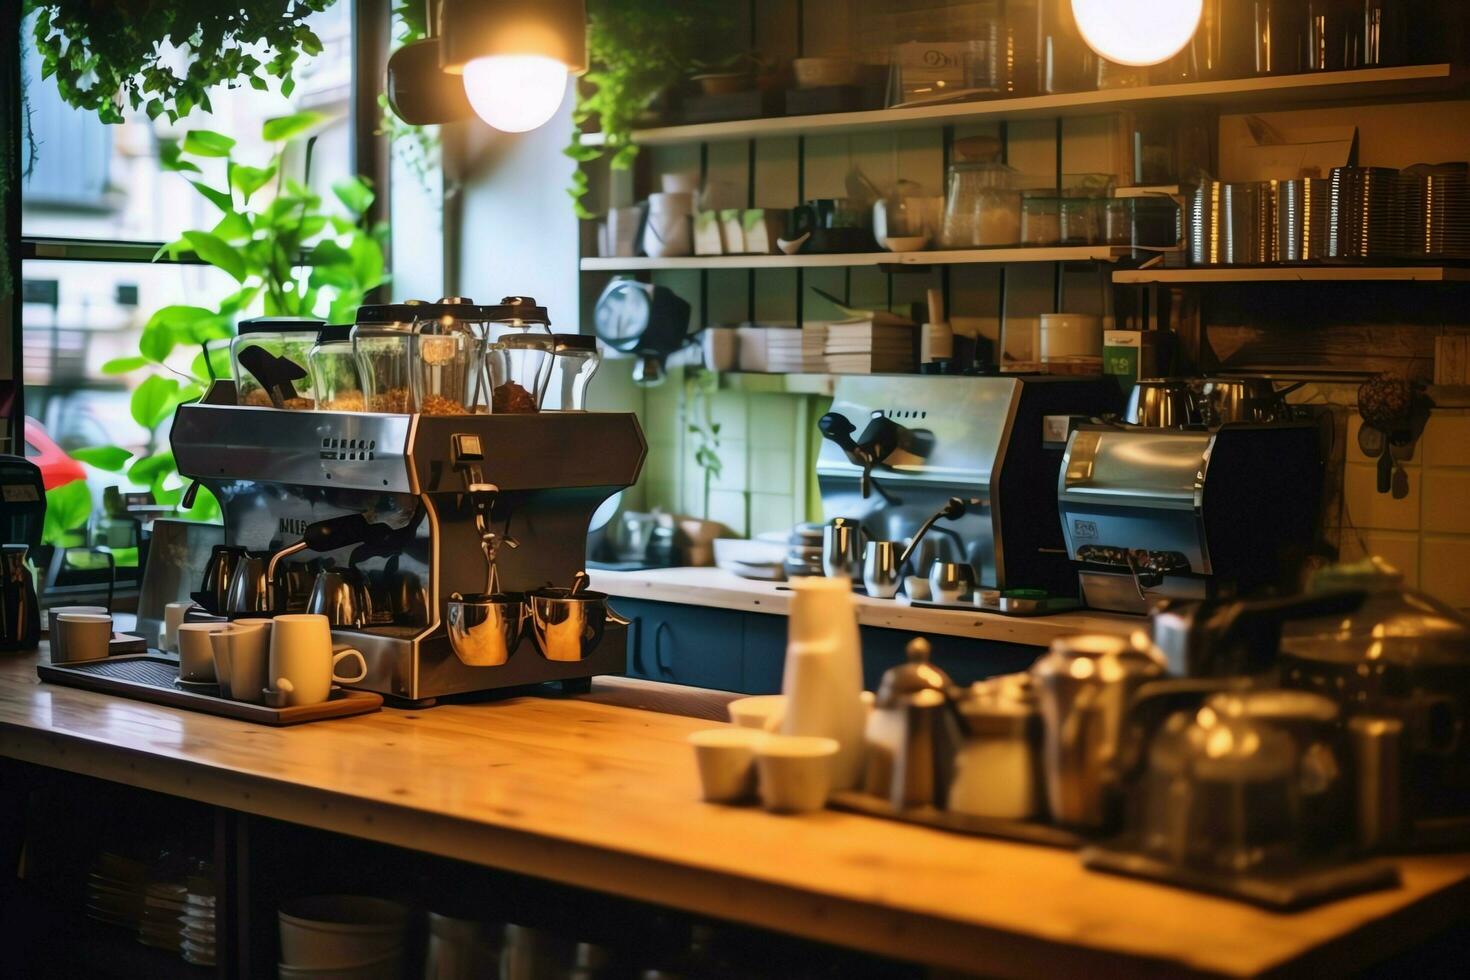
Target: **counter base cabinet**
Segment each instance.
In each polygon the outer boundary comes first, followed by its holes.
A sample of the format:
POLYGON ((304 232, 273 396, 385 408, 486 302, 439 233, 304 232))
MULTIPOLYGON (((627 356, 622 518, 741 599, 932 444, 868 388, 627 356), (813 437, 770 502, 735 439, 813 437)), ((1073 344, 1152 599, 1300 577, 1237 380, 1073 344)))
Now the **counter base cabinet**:
MULTIPOLYGON (((628 675, 639 678, 751 694, 779 693, 781 686, 788 620, 785 616, 640 600, 616 599, 615 609, 634 623, 629 629, 628 675)), ((962 685, 997 674, 1026 669, 1042 651, 1040 647, 930 634, 934 662, 962 685)), ((862 627, 864 686, 874 690, 884 671, 904 660, 904 647, 915 634, 909 631, 862 627)))

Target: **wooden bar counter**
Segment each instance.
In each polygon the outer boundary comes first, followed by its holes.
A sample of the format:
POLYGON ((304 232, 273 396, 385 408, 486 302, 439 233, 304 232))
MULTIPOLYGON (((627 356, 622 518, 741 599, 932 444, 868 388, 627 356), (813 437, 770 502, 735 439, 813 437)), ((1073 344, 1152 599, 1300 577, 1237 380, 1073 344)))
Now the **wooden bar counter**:
POLYGON ((286 729, 273 729, 39 683, 34 654, 0 658, 0 752, 3 756, 242 811, 941 967, 994 975, 1094 975, 1107 972, 1316 975, 1360 969, 1417 943, 1470 909, 1470 854, 1404 858, 1403 886, 1292 915, 1274 915, 1238 903, 1086 871, 1065 851, 953 836, 838 812, 789 818, 699 803, 693 757, 683 740, 708 722, 584 701, 531 698, 377 714, 286 729))

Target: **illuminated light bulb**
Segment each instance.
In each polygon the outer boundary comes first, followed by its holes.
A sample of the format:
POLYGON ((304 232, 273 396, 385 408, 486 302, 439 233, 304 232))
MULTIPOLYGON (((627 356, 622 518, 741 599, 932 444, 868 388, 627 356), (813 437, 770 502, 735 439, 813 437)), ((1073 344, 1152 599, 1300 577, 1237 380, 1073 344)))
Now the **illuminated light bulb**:
POLYGON ((472 59, 464 65, 463 78, 466 95, 476 114, 494 129, 517 133, 530 131, 543 125, 555 115, 565 96, 569 72, 566 65, 552 58, 538 55, 498 55, 472 59))
POLYGON ((1201 22, 1204 0, 1071 0, 1072 8, 1079 30, 1087 44, 1102 57, 1121 65, 1143 67, 1165 62, 1181 51, 1191 40, 1201 22))

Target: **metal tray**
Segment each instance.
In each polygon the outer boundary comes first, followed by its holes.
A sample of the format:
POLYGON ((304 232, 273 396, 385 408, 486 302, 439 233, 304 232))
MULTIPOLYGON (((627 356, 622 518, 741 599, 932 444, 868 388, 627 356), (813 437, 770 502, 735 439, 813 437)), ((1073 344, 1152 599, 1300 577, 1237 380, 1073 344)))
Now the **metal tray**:
POLYGON ((174 684, 178 679, 178 663, 176 659, 156 654, 112 656, 105 659, 66 664, 39 664, 36 672, 43 681, 266 725, 283 726, 374 712, 381 708, 384 699, 376 693, 341 689, 333 690, 328 701, 313 705, 277 708, 231 700, 193 690, 182 690, 174 684))
POLYGON ((919 807, 896 811, 886 799, 862 792, 845 791, 834 793, 829 800, 829 805, 837 809, 972 836, 983 836, 1072 850, 1080 849, 1088 841, 1072 831, 1052 825, 1035 822, 976 816, 939 810, 931 807, 919 807))
POLYGON ((917 608, 926 608, 973 612, 978 611, 1012 616, 1031 617, 1050 615, 1082 609, 1081 600, 1067 597, 1050 597, 1043 599, 1021 599, 1001 597, 994 603, 979 603, 972 601, 957 603, 943 603, 938 601, 913 599, 906 596, 899 596, 896 601, 917 608))
POLYGON ((1214 894, 1279 912, 1294 911, 1366 892, 1399 886, 1401 880, 1398 868, 1392 864, 1377 860, 1320 861, 1295 867, 1233 874, 1174 865, 1137 849, 1134 843, 1125 839, 1086 849, 1081 854, 1083 865, 1089 869, 1145 879, 1186 889, 1214 894))

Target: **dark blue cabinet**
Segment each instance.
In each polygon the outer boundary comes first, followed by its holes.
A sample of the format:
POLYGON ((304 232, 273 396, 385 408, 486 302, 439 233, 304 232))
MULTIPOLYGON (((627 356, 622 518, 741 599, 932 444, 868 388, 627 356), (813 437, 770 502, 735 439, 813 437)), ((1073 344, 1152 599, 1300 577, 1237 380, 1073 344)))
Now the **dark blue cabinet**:
MULTIPOLYGON (((787 617, 642 600, 616 599, 612 602, 617 611, 634 622, 629 631, 628 672, 630 676, 700 687, 756 694, 780 692, 787 631, 787 617)), ((934 661, 958 683, 968 684, 988 676, 1025 669, 1043 651, 1036 647, 930 634, 934 661)), ((875 690, 885 670, 904 661, 904 649, 913 632, 866 627, 862 628, 864 685, 875 690)))

